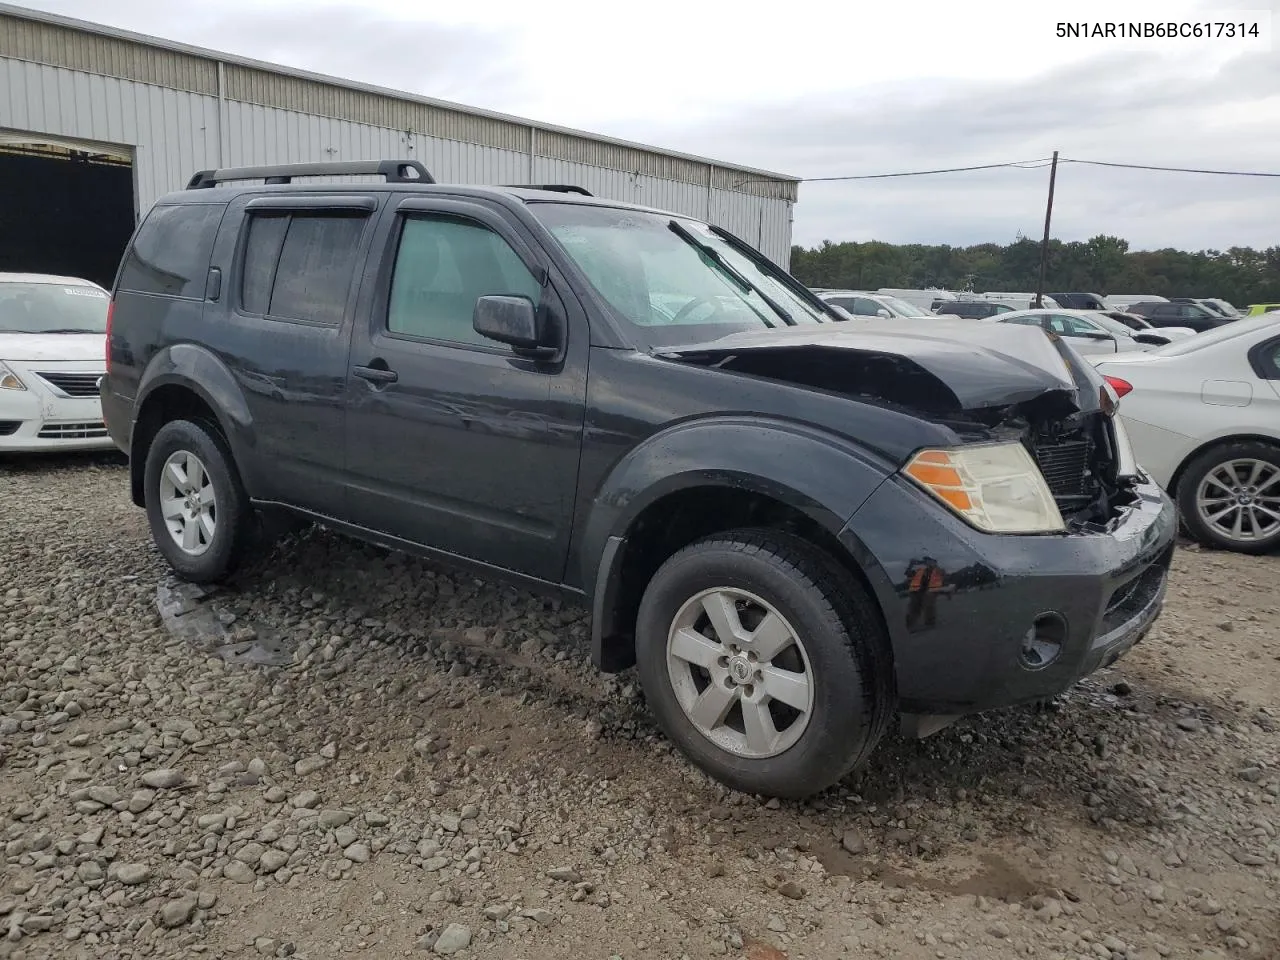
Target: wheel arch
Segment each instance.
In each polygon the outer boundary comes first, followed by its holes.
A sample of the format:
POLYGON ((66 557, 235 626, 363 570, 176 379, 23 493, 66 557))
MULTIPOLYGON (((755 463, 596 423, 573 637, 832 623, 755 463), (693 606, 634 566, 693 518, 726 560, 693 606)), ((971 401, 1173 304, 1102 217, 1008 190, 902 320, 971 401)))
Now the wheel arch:
POLYGON ((252 491, 251 479, 245 472, 248 459, 244 454, 252 444, 252 417, 242 392, 233 375, 223 362, 205 348, 189 344, 179 344, 158 353, 144 372, 135 405, 136 412, 130 439, 130 480, 132 501, 139 506, 144 506, 143 476, 147 454, 155 436, 164 424, 176 419, 191 419, 206 423, 218 432, 231 450, 236 469, 247 489, 252 491))
POLYGON ((1230 434, 1207 441, 1194 448, 1183 457, 1171 476, 1167 493, 1172 497, 1178 497, 1179 487, 1188 466, 1201 456, 1216 448, 1238 443, 1260 443, 1280 450, 1280 438, 1257 433, 1241 432, 1243 433, 1230 434))
POLYGON ((615 673, 635 664, 635 622, 644 588, 663 561, 682 547, 715 533, 745 527, 776 529, 796 533, 814 544, 865 586, 883 620, 883 612, 865 571, 841 544, 839 535, 846 521, 892 471, 873 456, 845 442, 832 443, 806 429, 757 419, 706 424, 653 439, 618 465, 593 502, 582 551, 583 583, 592 587, 591 657, 598 668, 615 673))

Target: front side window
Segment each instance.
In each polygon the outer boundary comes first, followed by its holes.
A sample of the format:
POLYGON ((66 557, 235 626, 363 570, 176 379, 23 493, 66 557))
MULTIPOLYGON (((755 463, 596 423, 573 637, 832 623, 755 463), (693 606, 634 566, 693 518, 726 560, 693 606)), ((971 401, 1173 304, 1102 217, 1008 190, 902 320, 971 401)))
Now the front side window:
POLYGON ((347 302, 358 259, 357 251, 366 220, 363 216, 336 214, 292 214, 250 215, 241 278, 241 306, 244 312, 273 319, 305 322, 326 326, 340 326, 346 313, 347 302))
POLYGON ((831 316, 738 250, 706 225, 697 221, 634 210, 584 204, 536 202, 529 207, 636 338, 655 347, 722 337, 738 331, 827 322, 831 316))
POLYGON ((518 296, 527 298, 537 307, 541 293, 540 283, 508 243, 494 231, 472 221, 441 217, 415 217, 404 221, 392 279, 386 327, 393 334, 494 347, 496 343, 476 332, 472 323, 477 299, 486 296, 518 296))

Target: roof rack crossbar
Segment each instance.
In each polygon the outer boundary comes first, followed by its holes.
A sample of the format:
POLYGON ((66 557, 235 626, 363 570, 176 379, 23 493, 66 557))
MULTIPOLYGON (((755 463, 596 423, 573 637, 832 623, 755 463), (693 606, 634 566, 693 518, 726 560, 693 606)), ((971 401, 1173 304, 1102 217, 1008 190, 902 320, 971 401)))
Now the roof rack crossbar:
POLYGON ((584 188, 576 185, 558 184, 532 185, 534 184, 505 184, 501 186, 511 189, 522 189, 539 190, 566 193, 574 193, 589 197, 594 195, 584 188))
POLYGON ((196 172, 187 184, 187 189, 213 188, 219 184, 231 181, 263 179, 266 184, 287 184, 297 177, 344 176, 368 175, 381 176, 387 183, 424 183, 431 184, 436 182, 423 164, 415 160, 383 160, 377 161, 321 162, 221 169, 196 172))

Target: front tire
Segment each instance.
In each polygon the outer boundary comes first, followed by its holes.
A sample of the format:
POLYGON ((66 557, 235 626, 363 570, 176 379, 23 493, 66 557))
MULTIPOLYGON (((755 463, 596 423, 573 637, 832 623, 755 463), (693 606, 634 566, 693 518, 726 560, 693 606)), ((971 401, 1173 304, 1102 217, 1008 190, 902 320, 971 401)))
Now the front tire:
POLYGON ((1265 554, 1280 546, 1280 447, 1256 441, 1241 441, 1218 446, 1202 453, 1188 464, 1178 481, 1177 500, 1184 525, 1191 536, 1202 544, 1248 554, 1265 554))
POLYGON ((637 622, 637 660, 642 686, 660 727, 686 757, 714 778, 738 791, 797 800, 829 787, 866 759, 883 735, 893 711, 892 680, 885 629, 867 591, 830 557, 799 537, 771 530, 742 530, 713 535, 676 553, 661 566, 645 590, 637 622))
POLYGON ((216 430, 194 421, 176 420, 165 424, 157 433, 149 449, 144 470, 144 493, 147 515, 154 542, 175 572, 184 580, 203 584, 221 581, 235 571, 252 528, 252 510, 226 442, 216 430))

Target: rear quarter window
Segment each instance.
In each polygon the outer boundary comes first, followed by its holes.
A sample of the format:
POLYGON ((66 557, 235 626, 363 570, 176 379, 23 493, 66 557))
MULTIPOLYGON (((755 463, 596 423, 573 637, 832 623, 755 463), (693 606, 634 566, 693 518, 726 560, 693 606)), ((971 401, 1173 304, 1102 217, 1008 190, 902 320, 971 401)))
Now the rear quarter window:
POLYGON ((223 204, 177 204, 153 207, 141 226, 122 263, 117 288, 123 291, 192 299, 203 299, 213 243, 224 208, 223 204))

